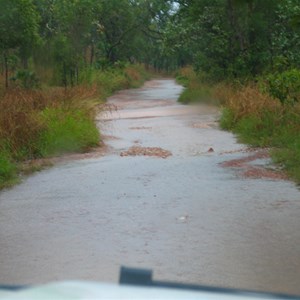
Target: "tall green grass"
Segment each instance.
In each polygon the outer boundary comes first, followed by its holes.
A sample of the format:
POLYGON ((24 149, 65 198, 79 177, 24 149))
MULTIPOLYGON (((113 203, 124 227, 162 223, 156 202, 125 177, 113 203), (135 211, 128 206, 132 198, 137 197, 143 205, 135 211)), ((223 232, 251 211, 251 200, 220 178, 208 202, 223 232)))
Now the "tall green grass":
POLYGON ((0 189, 4 187, 8 186, 15 182, 16 182, 17 176, 16 170, 17 170, 16 164, 15 164, 10 156, 10 154, 4 149, 0 149, 0 189))
POLYGON ((80 80, 83 84, 97 86, 97 93, 100 98, 104 100, 109 96, 116 91, 123 89, 134 88, 140 87, 145 81, 151 77, 150 73, 146 71, 143 65, 137 64, 135 65, 126 65, 119 68, 115 68, 111 67, 104 70, 101 70, 93 68, 87 68, 81 72, 80 80))
POLYGON ((176 79, 178 83, 182 84, 185 88, 181 94, 178 100, 180 103, 185 104, 205 103, 212 104, 219 104, 219 101, 214 97, 213 88, 210 84, 203 82, 200 75, 196 74, 191 67, 187 67, 179 70, 176 75, 176 79))
POLYGON ((104 71, 88 69, 81 73, 81 84, 77 86, 68 88, 44 86, 41 90, 29 90, 16 87, 8 90, 3 90, 0 96, 0 188, 10 185, 17 179, 21 164, 25 160, 59 155, 70 152, 83 152, 100 144, 101 137, 94 120, 96 112, 107 97, 117 90, 140 86, 149 76, 141 65, 129 65, 122 68, 112 68, 104 71))
MULTIPOLYGON (((274 97, 274 93, 270 93, 268 87, 269 81, 263 80, 257 84, 243 84, 236 82, 230 84, 225 82, 212 85, 209 85, 189 67, 180 70, 177 74, 177 81, 185 86, 186 88, 179 98, 180 102, 185 103, 206 102, 220 104, 223 106, 220 122, 221 128, 232 131, 236 134, 240 142, 248 144, 255 147, 267 147, 271 148, 271 155, 274 161, 282 166, 295 181, 300 184, 300 103, 296 101, 285 101, 274 97)), ((285 92, 289 91, 285 83, 290 73, 287 73, 283 79, 278 75, 273 82, 276 86, 276 91, 279 89, 285 92)), ((299 99, 299 89, 297 95, 292 88, 294 99, 299 99)), ((299 87, 299 81, 295 87, 299 87)), ((293 75, 295 71, 290 72, 293 75)), ((290 81, 291 85, 294 81, 290 81)))
POLYGON ((230 130, 236 133, 241 142, 260 147, 268 147, 272 148, 271 154, 274 161, 282 166, 297 183, 300 183, 300 104, 291 105, 289 104, 282 105, 278 99, 273 98, 267 94, 262 93, 256 86, 246 86, 236 91, 230 87, 223 93, 227 95, 224 103, 224 107, 221 119, 220 124, 223 129, 230 130))
POLYGON ((68 110, 60 107, 58 108, 47 108, 41 112, 41 117, 42 121, 45 125, 45 129, 41 133, 37 142, 39 154, 43 157, 57 155, 68 152, 79 152, 87 150, 87 149, 98 145, 100 140, 100 135, 92 119, 81 110, 76 109, 68 110))

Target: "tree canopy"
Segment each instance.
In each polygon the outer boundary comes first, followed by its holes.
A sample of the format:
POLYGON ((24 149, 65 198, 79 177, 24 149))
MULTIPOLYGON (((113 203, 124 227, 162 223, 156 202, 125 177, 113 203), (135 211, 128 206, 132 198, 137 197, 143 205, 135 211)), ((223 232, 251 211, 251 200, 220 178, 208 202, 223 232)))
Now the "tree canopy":
POLYGON ((296 0, 267 0, 263 1, 255 0, 177 0, 179 9, 171 21, 166 33, 167 43, 170 49, 175 45, 177 55, 184 58, 183 62, 195 65, 196 69, 207 73, 214 79, 254 76, 268 70, 273 70, 280 65, 293 66, 299 66, 300 62, 299 50, 300 42, 299 35, 300 3, 296 0))
POLYGON ((300 45, 300 2, 296 0, 130 0, 0 0, 0 50, 3 63, 2 69, 8 74, 18 68, 52 68, 56 70, 56 80, 65 85, 74 84, 78 81, 80 70, 88 67, 101 68, 127 62, 137 62, 160 69, 171 70, 189 64, 193 65, 198 72, 205 73, 207 77, 217 81, 226 78, 247 78, 277 69, 298 68, 300 63, 300 54, 298 50, 300 45))

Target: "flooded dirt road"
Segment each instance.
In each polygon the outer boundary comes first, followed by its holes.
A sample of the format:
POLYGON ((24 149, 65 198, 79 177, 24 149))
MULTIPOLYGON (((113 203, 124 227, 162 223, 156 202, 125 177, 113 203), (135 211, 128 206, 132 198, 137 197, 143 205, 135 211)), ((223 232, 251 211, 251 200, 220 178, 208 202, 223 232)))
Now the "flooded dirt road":
POLYGON ((62 163, 52 168, 29 177, 21 184, 12 189, 0 193, 0 282, 6 284, 35 284, 58 280, 77 279, 117 282, 120 265, 153 269, 155 279, 239 288, 300 294, 300 192, 293 183, 288 181, 271 165, 266 151, 250 151, 244 146, 237 143, 233 135, 218 129, 217 121, 219 113, 216 108, 203 105, 198 107, 178 105, 176 100, 182 89, 172 80, 152 80, 140 89, 119 92, 108 101, 119 109, 99 116, 98 120, 108 148, 107 155, 62 163))

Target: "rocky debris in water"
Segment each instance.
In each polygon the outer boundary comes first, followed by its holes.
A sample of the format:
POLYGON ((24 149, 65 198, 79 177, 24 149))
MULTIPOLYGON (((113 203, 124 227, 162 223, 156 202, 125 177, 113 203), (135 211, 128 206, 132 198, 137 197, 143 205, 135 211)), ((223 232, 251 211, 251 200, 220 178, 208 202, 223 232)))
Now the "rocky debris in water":
POLYGON ((246 157, 232 160, 226 161, 225 162, 221 164, 223 167, 243 167, 249 163, 258 159, 266 159, 270 157, 269 152, 268 150, 260 150, 262 151, 257 151, 257 152, 251 155, 247 156, 246 157))
POLYGON ((150 130, 153 128, 151 127, 147 127, 141 126, 143 127, 131 127, 128 129, 135 130, 150 130))
POLYGON ((105 140, 121 140, 119 139, 121 138, 117 137, 110 135, 101 135, 102 139, 105 140))
POLYGON ((164 159, 170 156, 172 156, 172 154, 170 151, 157 147, 146 147, 134 146, 125 151, 121 152, 120 155, 121 157, 130 156, 151 156, 155 157, 164 158, 164 159))
POLYGON ((190 124, 192 125, 189 125, 193 128, 206 129, 213 129, 218 128, 218 124, 217 122, 213 122, 209 121, 211 122, 195 122, 190 124))
POLYGON ((251 147, 242 147, 244 148, 236 149, 237 150, 223 151, 218 154, 220 155, 232 154, 239 153, 247 153, 255 151, 255 148, 251 147))
POLYGON ((220 164, 222 167, 226 167, 239 169, 242 171, 241 174, 244 177, 256 179, 266 178, 276 180, 287 180, 287 175, 283 171, 271 169, 266 166, 261 166, 251 165, 250 163, 257 160, 270 158, 269 149, 263 149, 265 150, 260 150, 253 154, 243 158, 226 161, 220 164))
POLYGON ((209 148, 208 152, 210 153, 214 152, 214 149, 213 148, 209 148))
POLYGON ((198 128, 205 129, 209 129, 211 128, 209 124, 207 123, 193 123, 192 126, 192 128, 198 128))
POLYGON ((257 179, 264 178, 272 179, 277 180, 286 180, 288 179, 287 175, 283 172, 271 170, 260 167, 250 167, 245 171, 243 172, 243 176, 249 178, 257 179))

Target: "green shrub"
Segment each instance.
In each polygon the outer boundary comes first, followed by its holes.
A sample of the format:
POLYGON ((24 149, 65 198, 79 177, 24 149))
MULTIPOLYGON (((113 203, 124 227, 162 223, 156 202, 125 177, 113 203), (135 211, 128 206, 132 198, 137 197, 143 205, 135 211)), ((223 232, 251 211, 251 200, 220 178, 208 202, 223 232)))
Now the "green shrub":
POLYGON ((299 183, 300 183, 300 137, 296 134, 292 132, 288 132, 285 136, 285 140, 286 144, 281 144, 281 148, 276 148, 272 152, 272 156, 275 162, 283 166, 284 168, 290 175, 293 178, 299 183))
POLYGON ((236 125, 233 130, 233 132, 237 133, 240 141, 254 146, 265 147, 271 147, 275 150, 272 151, 272 157, 276 163, 280 164, 290 175, 293 178, 300 183, 300 147, 299 126, 297 130, 290 122, 286 122, 282 116, 270 112, 265 114, 263 118, 259 118, 256 116, 250 116, 242 118, 236 125))
POLYGON ((222 129, 228 130, 232 130, 234 127, 236 123, 234 112, 230 109, 229 108, 225 108, 222 110, 222 114, 220 120, 220 125, 222 129))
POLYGON ((37 88, 39 85, 39 81, 35 73, 29 70, 23 69, 25 70, 18 70, 15 75, 15 76, 10 79, 14 81, 15 81, 17 85, 25 89, 30 89, 37 88))
POLYGON ((202 102, 206 103, 210 103, 215 102, 212 96, 212 91, 210 87, 204 84, 195 82, 192 82, 188 84, 186 89, 182 92, 178 100, 180 102, 184 104, 202 102))
POLYGON ((177 82, 185 87, 187 87, 190 81, 191 81, 197 77, 195 72, 191 66, 186 67, 182 68, 176 73, 176 80, 177 82))
POLYGON ((243 118, 238 121, 233 131, 239 135, 240 141, 246 143, 250 144, 254 146, 258 146, 263 147, 272 145, 273 136, 277 129, 275 120, 277 116, 273 113, 265 111, 261 116, 254 115, 250 115, 243 118))
POLYGON ((118 90, 130 88, 135 88, 141 86, 145 80, 150 78, 149 73, 145 69, 143 65, 130 65, 118 64, 118 66, 112 67, 106 67, 105 69, 87 68, 81 72, 80 77, 80 82, 91 85, 96 85, 101 99, 104 100, 108 97, 113 93, 118 90))
POLYGON ((300 98, 300 70, 296 69, 292 69, 287 71, 280 73, 271 74, 267 76, 266 87, 267 92, 273 97, 279 99, 282 104, 299 102, 300 98))
MULTIPOLYGON (((99 105, 103 101, 115 91, 121 89, 140 86, 149 76, 142 65, 120 65, 102 70, 94 68, 88 68, 81 70, 79 80, 83 84, 65 89, 60 87, 45 87, 41 90, 31 90, 26 87, 34 87, 34 74, 19 71, 16 81, 20 88, 10 89, 0 94, 0 188, 12 182, 17 172, 17 168, 22 171, 22 161, 37 158, 57 155, 68 152, 83 151, 99 144, 100 138, 99 132, 94 121, 95 114, 99 105)), ((51 72, 44 77, 51 78, 51 72)))
POLYGON ((8 152, 2 149, 2 151, 0 148, 0 188, 4 186, 5 184, 14 179, 15 179, 16 175, 16 165, 13 163, 11 158, 8 152))
POLYGON ((213 91, 212 87, 207 83, 203 82, 202 75, 197 75, 194 70, 190 67, 186 67, 178 71, 176 77, 177 82, 185 87, 178 100, 180 102, 184 104, 195 103, 202 102, 207 103, 220 104, 213 96, 213 91))
POLYGON ((38 141, 40 154, 42 156, 56 155, 67 152, 81 151, 90 147, 98 145, 100 137, 98 130, 92 119, 80 110, 74 110, 59 108, 48 108, 41 112, 41 117, 47 129, 41 134, 39 142, 38 141))
POLYGON ((150 76, 148 72, 147 73, 143 65, 127 65, 124 70, 124 74, 128 81, 129 85, 129 87, 133 88, 137 88, 141 86, 145 80, 150 79, 150 76))
MULTIPOLYGON (((221 127, 232 131, 237 134, 240 141, 255 146, 273 148, 272 155, 275 162, 279 164, 300 184, 300 138, 299 134, 300 130, 300 103, 294 103, 294 105, 282 105, 267 94, 260 92, 257 87, 254 85, 239 89, 221 88, 218 93, 223 93, 224 101, 224 107, 220 121, 221 127)), ((291 102, 290 98, 284 101, 291 102)))

